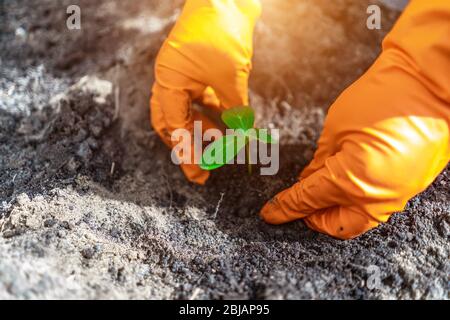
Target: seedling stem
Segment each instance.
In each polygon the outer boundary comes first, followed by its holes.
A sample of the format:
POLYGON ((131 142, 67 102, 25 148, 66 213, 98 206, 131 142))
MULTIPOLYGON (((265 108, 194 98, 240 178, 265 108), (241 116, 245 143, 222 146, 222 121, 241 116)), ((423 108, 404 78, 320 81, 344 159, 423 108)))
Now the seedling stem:
POLYGON ((248 166, 248 174, 251 175, 252 175, 252 171, 251 156, 250 144, 249 137, 246 137, 246 159, 248 166))

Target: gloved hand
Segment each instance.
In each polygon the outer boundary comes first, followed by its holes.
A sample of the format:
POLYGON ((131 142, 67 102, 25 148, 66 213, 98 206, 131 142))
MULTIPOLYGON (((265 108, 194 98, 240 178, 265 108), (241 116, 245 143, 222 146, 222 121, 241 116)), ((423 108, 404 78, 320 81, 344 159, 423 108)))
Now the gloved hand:
MULTIPOLYGON (((179 142, 171 142, 171 135, 174 130, 183 128, 193 132, 193 120, 202 120, 203 131, 215 126, 207 117, 192 109, 192 102, 197 100, 203 104, 212 108, 221 110, 241 105, 248 105, 248 82, 253 51, 253 32, 255 23, 261 12, 259 0, 187 0, 180 17, 161 49, 156 60, 155 71, 155 82, 152 90, 151 109, 151 121, 155 130, 167 145, 172 148, 179 142)), ((190 181, 203 185, 209 177, 209 172, 202 170, 197 164, 181 164, 181 168, 190 181)))
POLYGON ((409 199, 429 186, 450 161, 450 0, 421 1, 413 0, 383 43, 383 52, 371 68, 342 94, 330 108, 314 159, 302 172, 298 183, 279 194, 262 209, 261 216, 267 223, 280 224, 302 218, 310 228, 341 239, 353 238, 388 220, 392 213, 403 209, 409 199))

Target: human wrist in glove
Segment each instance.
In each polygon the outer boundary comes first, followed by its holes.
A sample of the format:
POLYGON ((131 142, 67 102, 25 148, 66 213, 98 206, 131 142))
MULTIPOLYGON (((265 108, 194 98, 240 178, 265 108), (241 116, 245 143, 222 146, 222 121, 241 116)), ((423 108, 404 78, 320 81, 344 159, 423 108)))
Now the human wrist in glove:
POLYGON ((265 205, 260 214, 267 223, 280 224, 302 218, 308 226, 320 232, 342 239, 353 238, 387 221, 392 213, 403 210, 408 200, 428 187, 449 162, 450 156, 450 0, 427 1, 413 0, 407 8, 383 43, 383 52, 366 74, 345 90, 329 110, 314 158, 301 175, 298 183, 279 194, 265 205))
MULTIPOLYGON (((178 129, 186 129, 192 132, 194 120, 202 120, 203 131, 215 126, 206 116, 192 110, 192 101, 198 101, 211 108, 221 110, 236 106, 248 104, 248 82, 253 51, 253 29, 261 10, 259 0, 187 0, 178 20, 159 52, 155 66, 155 82, 152 89, 151 110, 151 121, 154 129, 169 147, 173 148, 179 142, 170 140, 172 133, 178 129)), ((182 171, 190 181, 203 185, 209 177, 209 172, 202 170, 197 164, 181 164, 182 171)), ((193 153, 192 156, 202 157, 193 153)))

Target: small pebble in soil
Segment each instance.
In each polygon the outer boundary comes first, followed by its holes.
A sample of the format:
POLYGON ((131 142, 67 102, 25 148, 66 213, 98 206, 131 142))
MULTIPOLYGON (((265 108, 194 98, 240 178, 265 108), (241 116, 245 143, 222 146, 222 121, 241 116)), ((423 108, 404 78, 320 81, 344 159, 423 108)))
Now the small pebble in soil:
POLYGON ((88 142, 87 141, 83 141, 85 142, 81 143, 78 149, 76 154, 84 161, 87 162, 92 159, 93 154, 88 142))
POLYGON ((397 248, 398 245, 397 242, 393 241, 389 241, 388 244, 389 247, 393 249, 397 248))
POLYGON ((75 171, 79 168, 80 164, 72 157, 68 162, 66 166, 67 170, 69 170, 71 172, 77 172, 75 171))
POLYGON ((93 139, 95 138, 89 137, 86 141, 91 149, 96 150, 97 150, 99 146, 97 140, 93 139))
POLYGON ((101 135, 103 128, 100 126, 95 125, 91 124, 89 127, 90 132, 96 137, 99 137, 101 135))
POLYGON ((65 230, 58 230, 57 235, 59 238, 65 238, 67 235, 67 231, 65 230))
POLYGON ((23 230, 19 229, 14 229, 12 230, 7 230, 2 233, 3 238, 7 239, 12 238, 16 236, 21 235, 23 232, 23 230))
POLYGON ((45 227, 49 228, 53 226, 58 222, 55 219, 51 218, 52 219, 48 219, 44 221, 44 227, 45 227))
POLYGON ((91 259, 93 258, 95 254, 95 250, 93 248, 89 247, 87 248, 85 248, 80 252, 82 256, 86 259, 91 259))
POLYGON ((120 230, 116 228, 112 228, 110 232, 110 235, 114 238, 119 238, 121 234, 120 230))
POLYGON ((62 221, 61 223, 60 221, 60 226, 65 229, 70 230, 72 230, 74 228, 73 224, 68 221, 62 221))

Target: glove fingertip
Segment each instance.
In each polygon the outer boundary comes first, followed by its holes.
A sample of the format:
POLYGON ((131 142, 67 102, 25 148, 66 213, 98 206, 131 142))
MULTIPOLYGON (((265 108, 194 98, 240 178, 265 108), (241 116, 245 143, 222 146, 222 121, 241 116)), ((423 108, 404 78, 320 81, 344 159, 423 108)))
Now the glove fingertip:
POLYGON ((205 185, 210 176, 210 172, 201 169, 198 165, 194 164, 186 165, 188 164, 182 164, 181 167, 184 174, 189 181, 196 184, 201 185, 205 185))
POLYGON ((276 205, 273 204, 269 202, 262 208, 259 214, 259 215, 264 221, 265 222, 269 224, 278 225, 284 223, 283 219, 280 219, 283 215, 281 208, 277 208, 276 205))

